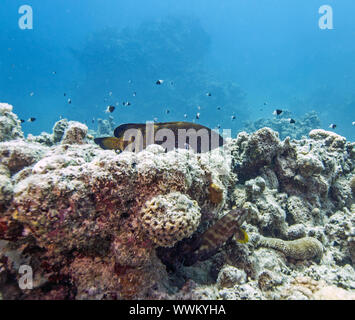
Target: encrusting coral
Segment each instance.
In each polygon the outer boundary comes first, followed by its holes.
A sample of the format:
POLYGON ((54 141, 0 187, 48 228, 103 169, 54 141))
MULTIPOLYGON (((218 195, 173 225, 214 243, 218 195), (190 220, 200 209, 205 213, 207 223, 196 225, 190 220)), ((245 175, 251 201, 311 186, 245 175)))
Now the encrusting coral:
POLYGON ((8 141, 16 139, 23 139, 24 136, 21 129, 21 122, 18 118, 17 115, 12 112, 13 110, 13 106, 6 103, 0 103, 0 141, 8 141))
POLYGON ((310 237, 306 237, 299 239, 291 241, 286 241, 281 239, 273 238, 269 238, 261 236, 258 243, 258 246, 270 248, 277 250, 282 252, 286 257, 296 259, 321 259, 323 251, 323 247, 321 243, 317 239, 310 237))
POLYGON ((354 174, 350 181, 350 187, 354 196, 355 196, 355 176, 354 174))
POLYGON ((222 202, 223 198, 223 189, 214 183, 211 183, 209 187, 209 197, 210 201, 214 204, 218 204, 222 202))

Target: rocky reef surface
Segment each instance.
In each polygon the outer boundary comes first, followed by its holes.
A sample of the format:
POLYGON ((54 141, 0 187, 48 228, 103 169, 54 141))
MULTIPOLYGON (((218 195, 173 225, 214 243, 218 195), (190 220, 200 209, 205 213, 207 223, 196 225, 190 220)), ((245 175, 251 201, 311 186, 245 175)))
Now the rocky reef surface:
MULTIPOLYGON (((355 299, 355 201, 355 144, 334 133, 318 129, 310 131, 308 138, 280 140, 278 133, 266 127, 249 134, 241 131, 235 139, 230 139, 224 149, 202 154, 183 149, 165 153, 162 147, 152 144, 140 153, 124 152, 120 154, 98 148, 85 125, 74 121, 61 120, 54 125, 53 132, 25 138, 21 129, 21 123, 9 104, 0 104, 0 299, 355 299), (188 261, 195 241, 233 209, 243 210, 242 228, 248 236, 247 242, 231 237, 214 253, 200 261, 188 261), (19 289, 22 274, 18 270, 23 265, 30 266, 33 273, 33 287, 26 289, 19 289)), ((213 235, 209 234, 208 245, 213 246, 213 235)))

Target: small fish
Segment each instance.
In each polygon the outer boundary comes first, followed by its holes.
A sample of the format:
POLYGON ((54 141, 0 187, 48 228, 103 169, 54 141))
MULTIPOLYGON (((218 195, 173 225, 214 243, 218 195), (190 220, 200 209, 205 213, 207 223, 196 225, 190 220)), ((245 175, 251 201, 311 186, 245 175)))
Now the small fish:
POLYGON ((92 119, 92 124, 96 123, 95 122, 95 118, 92 119))
POLYGON ((136 95, 136 92, 133 92, 133 97, 136 97, 137 93, 136 95))
POLYGON ((221 110, 221 106, 219 106, 218 105, 217 110, 221 110))
POLYGON ((68 102, 69 105, 70 103, 71 105, 72 101, 69 97, 68 102))
POLYGON ((66 93, 64 93, 64 98, 66 95, 66 93))
POLYGON ((200 110, 201 110, 201 106, 198 106, 197 109, 200 110))
POLYGON ((26 121, 22 119, 20 120, 22 124, 23 123, 26 121))
POLYGON ((213 225, 203 233, 200 237, 199 243, 194 253, 198 260, 202 261, 207 259, 212 256, 217 252, 220 247, 222 247, 227 240, 234 236, 237 241, 241 243, 247 243, 249 239, 247 233, 240 227, 244 221, 248 211, 241 209, 236 209, 232 210, 220 219, 213 225))
POLYGON ((30 95, 31 97, 34 96, 34 92, 31 92, 30 95))
POLYGON ((337 125, 335 124, 331 124, 330 123, 329 128, 334 129, 335 129, 337 125))
POLYGON ((152 143, 162 145, 168 152, 176 148, 185 148, 185 143, 188 143, 191 149, 198 153, 202 153, 207 152, 224 145, 225 141, 217 132, 199 124, 188 122, 164 122, 162 123, 141 124, 133 123, 125 124, 121 125, 114 130, 114 137, 107 137, 97 138, 94 140, 101 148, 106 149, 120 151, 122 152, 126 150, 138 152, 146 148, 147 145, 152 143), (156 141, 151 141, 147 139, 147 135, 155 137, 157 133, 166 131, 167 129, 173 134, 167 138, 169 139, 156 139, 156 141), (124 135, 129 133, 131 134, 128 137, 124 135), (185 139, 181 139, 182 134, 187 134, 182 137, 185 139), (175 138, 171 141, 170 137, 174 137, 175 138))
POLYGON ((351 125, 355 126, 355 121, 351 123, 353 124, 351 125))
POLYGON ((294 119, 290 118, 288 120, 290 124, 294 124, 296 121, 294 119))
POLYGON ((197 112, 196 117, 197 120, 200 119, 200 113, 198 113, 197 112))
POLYGON ((53 71, 52 74, 55 75, 56 73, 56 71, 53 71))
POLYGON ((277 109, 272 113, 275 115, 280 115, 283 111, 279 109, 277 109))
POLYGON ((184 114, 184 118, 186 119, 188 117, 187 114, 184 114))
POLYGON ((207 91, 206 96, 212 96, 212 95, 209 91, 208 93, 207 91))
POLYGON ((236 118, 235 114, 234 116, 233 114, 231 117, 231 120, 235 120, 236 118))
POLYGON ((170 83, 173 87, 174 83, 172 80, 170 83))
POLYGON ((170 110, 168 108, 166 111, 166 114, 169 114, 170 112, 170 110))
POLYGON ((220 129, 221 127, 220 123, 219 125, 218 123, 217 128, 220 129))
POLYGON ((156 123, 158 122, 158 118, 156 117, 152 120, 156 123))
POLYGON ((158 85, 160 85, 164 83, 164 80, 157 80, 156 83, 158 85))
POLYGON ((105 111, 105 113, 111 113, 115 110, 115 106, 110 105, 108 106, 107 107, 105 111))
POLYGON ((267 102, 264 102, 264 105, 267 105, 267 102))
POLYGON ((126 106, 130 106, 131 104, 128 100, 126 103, 126 106))
POLYGON ((113 94, 111 90, 109 93, 109 96, 113 96, 111 95, 113 94))
POLYGON ((36 121, 36 118, 32 117, 27 120, 28 122, 32 122, 36 121))

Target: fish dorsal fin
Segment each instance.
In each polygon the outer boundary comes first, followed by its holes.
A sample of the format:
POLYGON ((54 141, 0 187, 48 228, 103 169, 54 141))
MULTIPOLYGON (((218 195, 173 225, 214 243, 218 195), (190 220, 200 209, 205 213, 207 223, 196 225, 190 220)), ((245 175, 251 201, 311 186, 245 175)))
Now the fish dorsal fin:
MULTIPOLYGON (((211 129, 205 126, 199 124, 188 122, 161 122, 159 123, 154 123, 154 127, 157 129, 166 128, 170 128, 174 127, 178 129, 180 128, 183 129, 193 129, 197 130, 202 129, 207 129, 210 133, 211 129)), ((138 129, 144 132, 146 125, 147 124, 133 123, 129 123, 127 124, 123 124, 117 127, 114 131, 114 136, 118 138, 124 137, 123 136, 126 130, 133 129, 138 129)))
POLYGON ((156 123, 155 125, 159 128, 166 128, 175 127, 178 129, 193 129, 197 130, 202 129, 207 129, 209 132, 211 129, 207 127, 196 123, 179 121, 174 121, 176 122, 166 122, 156 123))
POLYGON ((137 129, 141 130, 145 128, 145 124, 130 123, 128 124, 123 124, 117 127, 114 131, 114 136, 118 138, 122 138, 123 137, 125 132, 130 129, 137 129))

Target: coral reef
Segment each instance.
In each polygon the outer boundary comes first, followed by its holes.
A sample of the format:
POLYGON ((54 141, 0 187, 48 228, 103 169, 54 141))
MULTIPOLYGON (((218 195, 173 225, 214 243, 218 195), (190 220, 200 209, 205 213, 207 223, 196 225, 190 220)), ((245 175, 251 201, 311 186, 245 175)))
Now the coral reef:
POLYGON ((23 134, 21 128, 21 122, 18 118, 17 115, 12 112, 13 109, 12 105, 10 105, 6 103, 0 103, 0 142, 23 138, 23 134))
POLYGON ((298 300, 355 300, 355 294, 341 288, 332 285, 328 285, 323 281, 317 281, 311 278, 306 276, 305 277, 297 276, 291 283, 282 293, 282 296, 286 297, 287 299, 298 300))
POLYGON ((63 119, 57 122, 56 122, 53 128, 53 142, 56 143, 60 142, 63 136, 65 131, 67 128, 69 124, 67 119, 63 119))
POLYGON ((95 131, 95 136, 99 137, 104 136, 111 136, 113 133, 115 128, 116 128, 113 117, 109 115, 108 119, 100 119, 100 117, 97 121, 98 123, 97 134, 95 131))
POLYGON ((223 150, 218 149, 200 155, 181 148, 165 153, 161 146, 153 145, 138 153, 103 150, 92 142, 85 125, 63 119, 56 123, 51 134, 24 138, 11 106, 2 104, 1 132, 5 133, 0 146, 0 292, 3 299, 340 299, 354 299, 355 279, 355 208, 353 186, 355 163, 355 144, 334 133, 321 130, 311 130, 309 138, 280 140, 278 134, 269 128, 262 128, 251 134, 240 132, 236 139, 230 139, 223 150), (19 266, 24 264, 33 267, 34 286, 32 290, 19 289, 19 266))
POLYGON ((272 248, 282 252, 287 257, 295 259, 317 259, 319 260, 322 256, 322 252, 323 248, 321 243, 317 239, 310 237, 306 237, 299 239, 291 241, 285 241, 281 239, 262 237, 260 237, 258 245, 263 247, 272 248))
POLYGON ((78 122, 74 121, 70 121, 65 131, 64 132, 61 142, 63 144, 82 144, 85 142, 84 140, 87 134, 88 130, 87 126, 78 122))
POLYGON ((244 130, 249 133, 256 131, 264 127, 268 127, 277 132, 278 132, 281 139, 285 139, 287 136, 293 139, 300 139, 304 136, 307 136, 310 131, 314 129, 320 128, 320 121, 316 112, 314 111, 307 113, 300 119, 296 119, 295 123, 291 124, 289 119, 292 118, 292 114, 288 111, 284 110, 282 114, 276 117, 271 119, 267 119, 263 118, 255 121, 246 121, 244 124, 244 130))
POLYGON ((178 241, 191 236, 197 228, 200 222, 201 214, 196 201, 192 201, 186 196, 178 192, 160 195, 148 201, 143 209, 143 212, 141 220, 143 229, 150 239, 158 246, 166 246, 171 247, 178 241))

